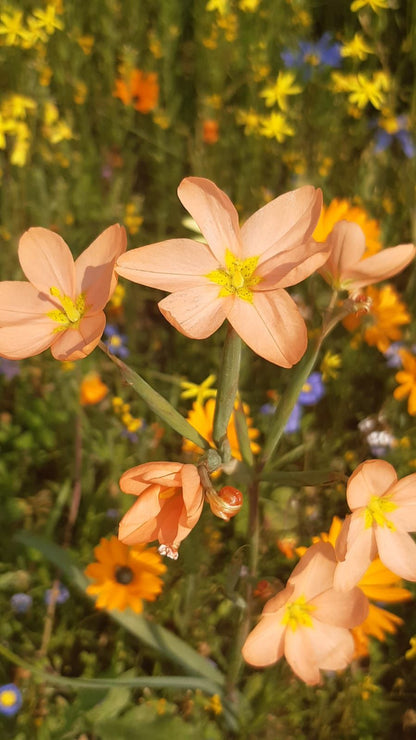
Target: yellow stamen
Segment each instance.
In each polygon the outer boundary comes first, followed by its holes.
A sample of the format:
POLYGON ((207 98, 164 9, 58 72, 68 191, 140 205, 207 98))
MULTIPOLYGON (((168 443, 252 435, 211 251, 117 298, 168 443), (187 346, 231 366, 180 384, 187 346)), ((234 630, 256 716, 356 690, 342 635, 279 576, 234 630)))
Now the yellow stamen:
POLYGON ((60 325, 54 329, 55 333, 70 328, 77 329, 86 309, 85 294, 80 294, 75 301, 67 295, 63 295, 57 287, 53 286, 50 289, 50 294, 59 301, 64 311, 58 309, 48 312, 47 316, 60 325))
POLYGON ((10 707, 14 705, 17 701, 16 696, 14 692, 10 690, 6 690, 2 692, 0 699, 1 704, 6 707, 10 707))
POLYGON ((300 626, 307 627, 313 627, 313 624, 311 616, 316 607, 310 604, 307 604, 305 596, 300 596, 293 602, 287 605, 282 621, 282 624, 284 624, 294 631, 300 626))
POLYGON ((374 524, 375 524, 381 527, 386 527, 395 532, 396 527, 386 516, 387 513, 394 511, 397 507, 388 497, 382 497, 372 496, 367 506, 364 511, 365 528, 370 528, 374 524))
POLYGON ((250 257, 244 260, 235 257, 228 248, 225 255, 226 267, 211 272, 206 275, 211 281, 221 286, 219 297, 225 297, 230 295, 234 295, 250 303, 253 303, 253 288, 263 279, 259 276, 255 276, 254 273, 256 269, 259 257, 258 256, 250 257))
POLYGON ((171 487, 161 491, 159 494, 159 499, 168 499, 173 497, 180 489, 179 489, 175 487, 171 487))

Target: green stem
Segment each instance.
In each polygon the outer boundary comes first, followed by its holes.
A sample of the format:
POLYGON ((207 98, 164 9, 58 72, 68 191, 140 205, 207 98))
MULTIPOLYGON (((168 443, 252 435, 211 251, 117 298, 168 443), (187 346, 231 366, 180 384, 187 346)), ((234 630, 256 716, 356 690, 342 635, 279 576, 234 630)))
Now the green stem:
POLYGON ((294 370, 288 387, 282 395, 275 412, 270 431, 265 443, 261 460, 261 465, 266 466, 274 452, 284 431, 287 422, 298 398, 300 392, 306 380, 310 374, 315 364, 321 345, 321 340, 311 342, 305 354, 294 370))
POLYGON ((228 425, 234 406, 238 389, 240 363, 241 357, 241 339, 230 324, 229 325, 223 348, 222 361, 219 376, 213 427, 213 440, 220 451, 226 437, 226 434, 228 425))
POLYGON ((136 392, 147 404, 151 410, 180 435, 189 440, 202 449, 207 450, 210 448, 210 444, 169 402, 149 385, 145 380, 122 361, 111 353, 103 342, 100 340, 99 347, 120 370, 125 381, 133 387, 136 392))

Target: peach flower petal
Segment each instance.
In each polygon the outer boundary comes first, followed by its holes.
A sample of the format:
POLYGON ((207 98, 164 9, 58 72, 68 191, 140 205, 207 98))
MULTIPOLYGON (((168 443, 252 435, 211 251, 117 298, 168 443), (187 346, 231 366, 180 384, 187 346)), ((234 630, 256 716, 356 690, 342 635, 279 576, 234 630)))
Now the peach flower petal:
POLYGON ((375 534, 377 543, 379 556, 384 565, 400 577, 410 581, 416 581, 416 544, 412 538, 407 532, 393 531, 386 527, 377 527, 375 534))
POLYGON ((57 234, 47 229, 39 227, 33 227, 24 233, 20 240, 18 250, 19 260, 24 273, 29 281, 40 291, 49 296, 51 287, 57 287, 62 294, 74 298, 75 292, 75 271, 73 258, 70 250, 65 241, 57 234))
POLYGON ((75 262, 76 286, 76 295, 82 293, 86 294, 88 306, 95 311, 102 310, 113 293, 117 283, 117 277, 114 271, 115 261, 126 249, 127 241, 125 229, 118 224, 109 227, 96 238, 89 247, 85 249, 75 262))
POLYGON ((294 599, 301 593, 308 601, 325 591, 332 588, 334 571, 336 566, 336 560, 334 548, 330 543, 319 542, 308 548, 299 561, 289 578, 288 584, 294 586, 294 590, 293 597, 294 599))
POLYGON ((219 286, 211 282, 202 289, 200 287, 190 288, 186 290, 174 292, 159 302, 158 306, 162 314, 172 325, 186 336, 195 339, 206 339, 220 327, 226 318, 232 297, 218 299, 219 286))
POLYGON ((334 580, 334 589, 342 591, 350 591, 360 580, 376 556, 377 550, 373 528, 365 529, 362 514, 358 519, 353 516, 351 518, 348 541, 348 546, 345 559, 338 563, 335 571, 334 580))
POLYGON ((344 628, 333 625, 319 624, 318 621, 313 619, 314 628, 313 631, 313 647, 316 660, 321 670, 344 670, 352 661, 355 649, 354 641, 350 632, 344 628))
POLYGON ((80 322, 79 329, 68 329, 57 334, 57 338, 51 347, 51 352, 55 359, 62 361, 74 361, 88 356, 98 344, 104 330, 106 321, 104 313, 102 312, 91 316, 85 316, 80 322))
POLYGON ((318 663, 317 663, 314 649, 313 634, 314 630, 310 628, 299 627, 294 631, 287 629, 285 633, 284 652, 287 661, 296 675, 308 685, 315 685, 321 682, 321 677, 318 663))
POLYGON ((131 250, 122 255, 117 261, 116 270, 119 275, 137 283, 150 287, 171 292, 185 289, 200 285, 204 286, 210 281, 204 276, 218 268, 218 262, 211 252, 208 246, 190 239, 172 239, 131 250))
POLYGON ((360 588, 355 588, 347 592, 336 591, 335 589, 329 589, 312 599, 310 603, 319 611, 319 620, 327 625, 334 625, 341 628, 345 628, 349 629, 359 625, 365 620, 368 614, 368 600, 360 588))
POLYGON ((246 344, 256 353, 263 358, 280 366, 288 368, 300 360, 306 350, 307 344, 307 333, 306 326, 294 301, 284 290, 269 292, 253 292, 253 304, 243 300, 236 300, 228 314, 228 320, 246 344))
POLYGON ((47 318, 40 318, 38 319, 33 319, 28 323, 16 324, 0 327, 0 356, 12 360, 18 360, 37 355, 42 352, 50 346, 54 340, 53 328, 51 320, 47 318))
POLYGON ((5 325, 11 325, 43 318, 48 321, 51 326, 57 325, 45 316, 50 311, 55 310, 58 306, 44 294, 40 294, 36 288, 28 282, 18 281, 5 281, 0 283, 0 324, 5 325))
POLYGON ((157 539, 160 528, 159 522, 157 520, 161 510, 161 506, 158 495, 159 492, 153 488, 142 494, 122 518, 119 524, 118 538, 125 544, 131 545, 151 542, 157 539))
POLYGON ((361 260, 365 250, 365 235, 359 225, 353 222, 342 220, 335 224, 327 239, 330 249, 329 258, 322 269, 322 274, 328 271, 335 280, 339 280, 344 271, 355 265, 361 260))
POLYGON ((393 466, 386 461, 377 459, 363 462, 357 467, 351 476, 348 481, 346 494, 349 507, 353 512, 355 508, 366 507, 372 495, 381 496, 397 481, 397 475, 393 466))
POLYGON ((413 244, 404 244, 393 247, 387 248, 376 254, 362 260, 354 268, 352 267, 345 272, 345 279, 350 280, 355 290, 359 290, 361 288, 392 277, 406 268, 414 258, 416 250, 413 244))
POLYGON ((314 230, 319 217, 322 206, 322 192, 311 186, 304 186, 293 191, 283 194, 261 208, 249 217, 241 229, 242 249, 243 258, 261 254, 261 263, 276 253, 280 253, 308 240, 314 230))
POLYGON ((310 276, 314 272, 320 268, 327 258, 329 248, 327 244, 311 241, 305 244, 297 245, 291 249, 271 257, 267 260, 260 263, 256 271, 256 275, 262 276, 262 280, 256 288, 257 291, 272 290, 288 287, 298 283, 310 276))
POLYGON ((211 181, 205 178, 189 177, 181 181, 178 190, 178 196, 183 205, 198 225, 212 252, 221 264, 225 264, 225 252, 227 248, 237 256, 241 256, 241 246, 239 236, 239 220, 237 211, 228 196, 211 181))
POLYGON ((284 614, 284 609, 262 617, 260 622, 252 631, 247 638, 242 649, 242 654, 245 661, 254 666, 259 667, 264 667, 272 665, 276 662, 283 656, 286 627, 282 622, 284 614))

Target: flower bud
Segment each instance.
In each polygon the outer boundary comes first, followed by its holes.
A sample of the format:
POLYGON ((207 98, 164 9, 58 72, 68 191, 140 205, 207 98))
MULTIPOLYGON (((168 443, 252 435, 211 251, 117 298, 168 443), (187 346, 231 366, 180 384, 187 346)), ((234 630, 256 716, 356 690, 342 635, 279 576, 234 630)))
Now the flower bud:
POLYGON ((212 488, 205 490, 205 495, 208 502, 213 513, 220 518, 227 521, 239 512, 243 503, 243 497, 241 492, 237 489, 231 486, 224 486, 218 493, 212 488))

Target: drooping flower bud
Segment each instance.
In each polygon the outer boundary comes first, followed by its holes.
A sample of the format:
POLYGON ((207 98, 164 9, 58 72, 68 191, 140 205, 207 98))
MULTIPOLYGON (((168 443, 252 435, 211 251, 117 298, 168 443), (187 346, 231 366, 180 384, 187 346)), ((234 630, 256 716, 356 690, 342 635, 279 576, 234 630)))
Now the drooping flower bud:
POLYGON ((237 489, 231 486, 225 486, 218 492, 211 488, 205 490, 205 495, 208 502, 213 513, 220 518, 227 521, 239 512, 243 503, 243 497, 241 492, 237 489))

